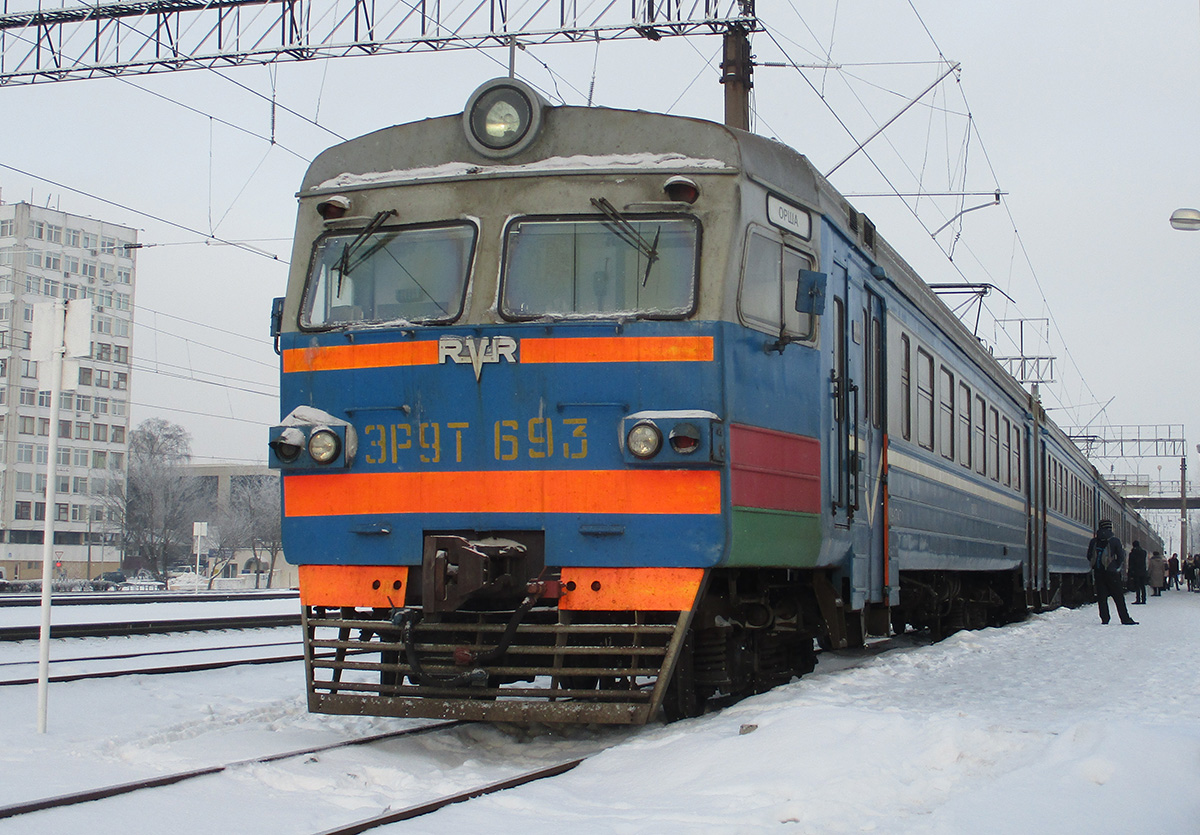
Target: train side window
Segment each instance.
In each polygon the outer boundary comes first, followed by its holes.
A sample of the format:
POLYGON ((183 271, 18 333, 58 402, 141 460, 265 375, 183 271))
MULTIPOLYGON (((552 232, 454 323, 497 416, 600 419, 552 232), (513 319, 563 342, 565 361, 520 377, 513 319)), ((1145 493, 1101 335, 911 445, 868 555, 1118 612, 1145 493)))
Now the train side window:
POLYGON ((989 420, 988 469, 988 474, 994 481, 999 481, 999 423, 998 410, 994 407, 990 409, 989 420))
POLYGON ((972 395, 971 388, 965 383, 960 381, 958 392, 958 414, 957 439, 958 461, 963 467, 970 468, 972 463, 971 458, 971 405, 972 395))
POLYGON ((739 311, 744 324, 777 337, 782 335, 809 341, 814 336, 816 315, 796 312, 795 307, 800 270, 812 269, 812 259, 807 255, 784 245, 781 241, 753 229, 749 236, 738 302, 739 311))
POLYGON ((918 348, 917 357, 917 381, 918 443, 926 449, 933 450, 934 446, 934 422, 933 357, 922 349, 918 348))
POLYGON ((1022 489, 1022 475, 1021 468, 1022 464, 1021 443, 1021 431, 1019 426, 1014 425, 1012 428, 1012 445, 1011 449, 1012 463, 1012 486, 1018 491, 1022 489))
POLYGON ((972 445, 975 464, 975 471, 981 475, 986 475, 986 458, 985 454, 986 442, 986 402, 982 396, 976 395, 974 411, 975 413, 972 445))
POLYGON ((937 428, 940 452, 943 457, 953 460, 955 451, 954 446, 955 420, 954 411, 954 375, 944 366, 939 366, 939 420, 937 428))
POLYGON ((1011 425, 1009 419, 1006 417, 1002 419, 1002 427, 1000 437, 1000 480, 1007 486, 1011 486, 1011 425))
POLYGON ((901 335, 900 364, 900 408, 901 430, 902 437, 906 440, 911 440, 912 428, 912 401, 911 378, 911 344, 908 335, 901 335))

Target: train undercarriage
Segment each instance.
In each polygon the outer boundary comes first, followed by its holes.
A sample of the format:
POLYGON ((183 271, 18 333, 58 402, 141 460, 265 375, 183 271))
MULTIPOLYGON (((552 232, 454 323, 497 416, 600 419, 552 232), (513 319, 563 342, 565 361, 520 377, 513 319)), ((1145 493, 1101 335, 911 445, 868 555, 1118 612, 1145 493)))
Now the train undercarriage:
MULTIPOLYGON (((408 591, 388 607, 304 606, 309 705, 314 712, 518 722, 640 724, 653 720, 662 709, 668 719, 684 718, 765 691, 814 670, 819 649, 861 646, 867 637, 924 629, 934 641, 960 630, 997 626, 1022 619, 1030 608, 1019 572, 902 572, 899 606, 848 610, 848 589, 838 589, 829 571, 789 569, 718 569, 706 571, 687 604, 664 610, 566 609, 565 596, 574 582, 564 570, 547 570, 534 542, 505 539, 475 541, 451 536, 430 538, 421 570, 412 572, 408 591)), ((1071 580, 1060 582, 1059 596, 1079 596, 1071 580)))

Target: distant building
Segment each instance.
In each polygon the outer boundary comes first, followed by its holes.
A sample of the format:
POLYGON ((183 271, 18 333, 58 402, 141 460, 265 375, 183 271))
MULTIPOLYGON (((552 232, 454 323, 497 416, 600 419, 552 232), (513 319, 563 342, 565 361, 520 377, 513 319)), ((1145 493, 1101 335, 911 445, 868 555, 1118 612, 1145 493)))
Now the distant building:
POLYGON ((0 205, 0 567, 9 580, 41 577, 44 514, 54 514, 56 577, 92 577, 120 566, 118 513, 105 499, 114 484, 123 484, 127 470, 135 260, 137 231, 129 227, 20 202, 0 205), (91 356, 80 361, 79 378, 63 381, 58 427, 50 427, 50 391, 38 391, 36 364, 29 356, 34 304, 54 298, 92 298, 94 306, 91 356), (58 432, 55 506, 46 504, 46 467, 50 431, 58 432))
MULTIPOLYGON (((212 588, 298 588, 297 568, 285 562, 279 535, 279 471, 262 465, 212 464, 192 464, 187 467, 187 474, 198 481, 194 504, 197 522, 207 522, 210 536, 201 542, 201 572, 206 580, 213 573, 212 588)), ((194 573, 179 579, 181 589, 188 582, 195 584, 194 573)))

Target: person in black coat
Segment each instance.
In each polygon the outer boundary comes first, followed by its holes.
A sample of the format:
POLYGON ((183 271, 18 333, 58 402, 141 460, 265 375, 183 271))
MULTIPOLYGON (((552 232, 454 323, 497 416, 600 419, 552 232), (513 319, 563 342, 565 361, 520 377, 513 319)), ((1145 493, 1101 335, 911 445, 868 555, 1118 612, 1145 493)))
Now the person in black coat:
POLYGON ((1101 520, 1096 536, 1090 541, 1087 554, 1088 561, 1092 568, 1098 602, 1100 620, 1106 625, 1111 618, 1107 598, 1112 597, 1122 624, 1136 625, 1136 621, 1129 616, 1124 599, 1124 589, 1122 575, 1125 563, 1125 551, 1120 541, 1113 533, 1111 520, 1101 520))
POLYGON ((1139 541, 1134 540, 1128 556, 1128 570, 1130 587, 1135 593, 1134 605, 1146 603, 1146 584, 1149 579, 1147 553, 1141 546, 1139 541))

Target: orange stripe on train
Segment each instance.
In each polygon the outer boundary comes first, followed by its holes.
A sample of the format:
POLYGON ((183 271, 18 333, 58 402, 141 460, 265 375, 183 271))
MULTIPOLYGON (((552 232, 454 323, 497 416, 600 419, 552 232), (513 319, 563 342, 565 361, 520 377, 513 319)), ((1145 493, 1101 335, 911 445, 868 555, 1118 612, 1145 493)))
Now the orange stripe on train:
POLYGON ((669 567, 612 568, 602 567, 562 567, 561 574, 564 591, 558 607, 564 610, 591 611, 673 611, 693 609, 705 569, 669 567))
POLYGON ((293 372, 424 365, 435 365, 438 360, 438 342, 425 340, 416 342, 365 344, 354 344, 290 349, 283 351, 283 369, 284 373, 293 372))
MULTIPOLYGON (((647 336, 637 337, 528 338, 519 340, 518 362, 532 364, 565 363, 611 363, 712 361, 714 357, 713 337, 707 336, 647 336)), ((439 362, 438 342, 430 340, 411 342, 354 344, 288 349, 283 352, 283 371, 287 373, 315 371, 434 365, 439 362)))
POLYGON ((391 565, 337 565, 305 564, 298 566, 301 604, 308 606, 342 607, 349 606, 384 608, 402 607, 405 601, 408 567, 391 565))
POLYGON ((720 472, 716 470, 540 470, 532 471, 341 473, 284 476, 284 513, 288 518, 395 513, 595 513, 618 514, 716 514, 721 512, 720 472))
POLYGON ((519 358, 522 363, 578 363, 712 361, 714 352, 713 338, 709 336, 679 337, 646 337, 527 338, 520 341, 519 358))

